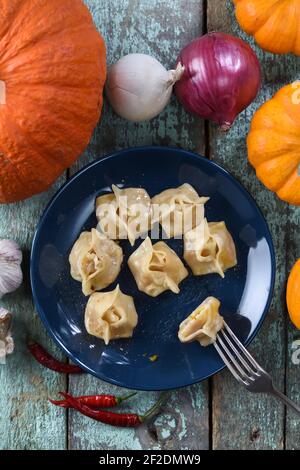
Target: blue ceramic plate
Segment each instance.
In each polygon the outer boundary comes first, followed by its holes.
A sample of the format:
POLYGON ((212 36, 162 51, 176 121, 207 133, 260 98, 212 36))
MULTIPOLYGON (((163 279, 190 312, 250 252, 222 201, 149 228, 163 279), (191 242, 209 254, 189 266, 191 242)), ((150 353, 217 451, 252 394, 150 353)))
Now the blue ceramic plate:
MULTIPOLYGON (((31 278, 34 299, 37 310, 49 333, 72 360, 88 372, 108 382, 133 389, 150 390, 172 389, 196 383, 218 372, 224 365, 213 346, 203 348, 197 343, 181 344, 177 337, 178 326, 207 296, 212 295, 221 300, 221 313, 244 343, 248 343, 257 332, 268 309, 273 290, 275 270, 274 253, 270 232, 264 219, 254 200, 234 178, 219 166, 195 154, 178 149, 159 147, 144 147, 120 151, 85 167, 63 186, 47 207, 39 223, 32 247, 31 278), (134 297, 139 320, 132 339, 113 341, 106 347, 101 340, 89 335, 84 327, 84 312, 87 300, 81 292, 81 284, 73 280, 70 275, 68 257, 72 246, 81 232, 97 225, 94 206, 96 196, 108 191, 112 184, 128 187, 144 187, 152 197, 166 188, 176 187, 185 182, 191 183, 200 194, 211 198, 206 205, 206 215, 209 221, 225 221, 235 241, 239 266, 228 271, 224 279, 214 274, 201 277, 190 276, 182 282, 179 296, 167 291, 156 298, 152 298, 138 291, 134 280, 127 266, 128 257, 140 242, 132 249, 127 241, 121 241, 125 256, 123 268, 117 281, 124 292, 134 297), (155 354, 159 357, 154 363, 148 357, 155 354)), ((168 244, 182 257, 183 248, 181 240, 168 240, 168 244)))

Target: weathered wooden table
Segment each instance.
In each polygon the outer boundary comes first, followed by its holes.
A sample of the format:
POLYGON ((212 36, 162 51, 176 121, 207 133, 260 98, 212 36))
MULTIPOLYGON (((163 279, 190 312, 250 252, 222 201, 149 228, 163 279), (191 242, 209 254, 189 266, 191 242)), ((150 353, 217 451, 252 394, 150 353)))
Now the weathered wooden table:
MULTIPOLYGON (((254 110, 282 86, 300 77, 300 59, 292 56, 276 56, 263 52, 250 40, 261 60, 264 78, 263 88, 255 103, 240 115, 233 129, 226 135, 219 133, 214 126, 193 118, 185 112, 175 99, 158 118, 144 124, 133 124, 116 117, 106 103, 101 122, 85 155, 50 191, 19 204, 0 207, 0 237, 8 237, 18 240, 24 251, 25 284, 18 292, 5 298, 1 304, 15 313, 14 332, 17 350, 0 369, 0 448, 7 449, 276 449, 300 449, 300 421, 271 398, 249 394, 238 385, 226 370, 210 380, 173 393, 164 413, 153 425, 140 427, 136 430, 124 430, 101 425, 71 411, 67 413, 48 404, 47 396, 55 396, 58 390, 68 390, 75 394, 121 391, 88 375, 66 378, 42 368, 31 359, 25 349, 25 337, 28 332, 60 357, 61 353, 50 340, 33 307, 28 275, 30 246, 37 222, 47 202, 66 178, 88 162, 113 150, 131 146, 154 144, 183 147, 200 153, 221 164, 236 176, 254 196, 266 217, 272 232, 277 254, 277 281, 272 306, 261 331, 250 347, 258 359, 271 373, 277 386, 295 400, 300 401, 300 366, 292 363, 292 342, 300 336, 290 325, 286 312, 284 297, 287 274, 293 262, 300 254, 300 209, 291 207, 280 201, 260 184, 247 163, 245 139, 254 110)), ((109 64, 129 52, 142 52, 151 54, 168 67, 172 67, 179 50, 193 38, 207 31, 216 30, 233 33, 249 40, 239 29, 235 19, 231 2, 224 0, 86 0, 97 26, 104 35, 107 45, 109 64)), ((140 410, 147 408, 156 394, 140 393, 138 399, 140 410)))

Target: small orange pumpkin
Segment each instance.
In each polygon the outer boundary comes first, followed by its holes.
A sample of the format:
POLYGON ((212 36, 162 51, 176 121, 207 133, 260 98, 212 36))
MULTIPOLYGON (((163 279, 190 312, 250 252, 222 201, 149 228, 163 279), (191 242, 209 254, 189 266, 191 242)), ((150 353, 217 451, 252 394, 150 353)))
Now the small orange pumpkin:
POLYGON ((299 0, 232 0, 236 7, 236 18, 241 28, 248 34, 253 36, 262 49, 275 53, 282 54, 291 52, 300 56, 300 4, 299 0))
POLYGON ((6 203, 24 199, 49 187, 59 175, 75 161, 88 145, 93 130, 100 116, 102 104, 102 94, 106 73, 105 43, 94 25, 90 14, 82 0, 0 0, 0 192, 0 203, 6 203))
POLYGON ((250 131, 247 138, 248 156, 250 163, 254 166, 257 176, 265 186, 276 193, 283 200, 291 204, 300 205, 300 95, 298 90, 300 83, 295 82, 294 84, 287 85, 277 92, 274 97, 261 106, 252 119, 250 131))
POLYGON ((300 330, 300 259, 298 259, 293 268, 289 276, 287 285, 286 298, 289 315, 291 320, 296 327, 300 330))

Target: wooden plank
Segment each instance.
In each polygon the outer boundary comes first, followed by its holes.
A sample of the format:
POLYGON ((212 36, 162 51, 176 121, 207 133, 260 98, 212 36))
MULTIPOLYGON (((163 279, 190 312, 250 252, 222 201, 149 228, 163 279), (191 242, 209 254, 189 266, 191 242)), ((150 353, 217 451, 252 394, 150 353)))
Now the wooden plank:
MULTIPOLYGON (((286 394, 297 403, 300 404, 300 394, 299 390, 300 376, 300 332, 291 323, 288 318, 286 313, 288 331, 287 344, 286 380, 286 394)), ((287 227, 286 252, 287 252, 287 276, 295 262, 300 256, 300 241, 299 237, 300 215, 300 207, 291 207, 289 209, 289 217, 287 227)), ((300 450, 299 417, 289 410, 287 410, 286 419, 286 440, 285 438, 286 449, 300 450)))
MULTIPOLYGON (((187 7, 185 0, 142 0, 138 2, 134 0, 113 0, 109 2, 102 0, 86 0, 97 26, 103 32, 108 48, 108 64, 112 63, 125 54, 132 52, 140 52, 152 54, 167 67, 172 67, 177 54, 183 45, 202 32, 202 2, 198 0, 190 0, 187 7)), ((166 407, 164 415, 156 421, 155 425, 141 427, 134 431, 126 429, 118 429, 100 425, 71 411, 69 421, 69 448, 74 449, 194 449, 208 448, 209 439, 208 426, 208 402, 207 383, 184 390, 174 392, 170 402, 166 407)), ((102 120, 96 131, 94 138, 86 154, 72 170, 77 170, 81 165, 113 150, 131 146, 154 144, 177 146, 204 152, 204 127, 202 122, 198 122, 185 113, 173 97, 172 103, 159 117, 149 122, 138 124, 129 123, 116 116, 106 102, 102 120)), ((70 392, 76 394, 102 392, 127 393, 124 390, 104 383, 92 377, 70 377, 70 392)), ((134 401, 134 407, 141 411, 147 409, 157 394, 141 392, 134 401)))
POLYGON ((5 296, 0 305, 14 313, 13 334, 15 341, 15 353, 8 357, 6 364, 0 364, 0 425, 2 437, 0 443, 0 449, 64 449, 66 442, 66 414, 50 405, 47 400, 47 396, 56 396, 58 390, 64 390, 66 386, 66 381, 65 377, 43 368, 31 358, 26 349, 26 337, 29 335, 43 344, 59 357, 63 357, 49 338, 36 313, 33 306, 29 280, 29 253, 33 234, 38 220, 48 200, 58 187, 59 183, 50 191, 18 204, 0 206, 0 238, 10 238, 16 240, 22 248, 24 256, 23 269, 25 279, 22 287, 15 293, 5 296))
MULTIPOLYGON (((259 183, 247 162, 247 154, 245 140, 253 112, 280 87, 296 79, 297 75, 296 60, 290 56, 278 57, 261 51, 248 36, 241 32, 235 19, 232 2, 223 0, 209 0, 207 16, 209 31, 218 30, 235 34, 250 42, 257 53, 261 62, 264 76, 263 88, 257 100, 244 112, 240 115, 231 131, 226 135, 219 133, 214 126, 210 126, 211 140, 210 144, 211 158, 222 165, 241 181, 255 198, 265 215, 272 233, 276 249, 277 275, 274 297, 271 308, 263 327, 250 349, 265 368, 271 372, 275 383, 280 389, 284 391, 285 377, 286 322, 284 311, 284 288, 286 273, 286 259, 285 230, 288 217, 288 206, 279 200, 259 183)), ((223 372, 214 378, 213 397, 213 448, 218 449, 280 449, 284 447, 285 412, 282 405, 268 397, 249 394, 238 385, 228 372, 223 372)), ((291 439, 296 435, 290 432, 291 439)))

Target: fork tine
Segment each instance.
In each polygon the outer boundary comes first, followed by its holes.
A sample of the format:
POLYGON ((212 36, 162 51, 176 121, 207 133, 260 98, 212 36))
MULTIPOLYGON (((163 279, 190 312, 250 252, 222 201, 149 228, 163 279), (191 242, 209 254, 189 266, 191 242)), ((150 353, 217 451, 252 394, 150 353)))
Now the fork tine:
POLYGON ((244 359, 242 355, 237 348, 234 339, 232 341, 228 334, 225 330, 221 330, 218 334, 222 333, 223 336, 226 341, 230 347, 234 352, 237 358, 241 363, 244 367, 246 372, 249 373, 254 374, 258 377, 260 375, 252 364, 250 366, 250 361, 248 362, 244 359))
POLYGON ((237 381, 241 383, 242 385, 246 386, 248 383, 241 378, 232 365, 226 356, 223 352, 219 345, 215 341, 214 345, 218 353, 225 363, 230 371, 237 381))
MULTIPOLYGON (((217 345, 220 349, 220 345, 222 347, 226 354, 226 361, 224 361, 230 370, 233 371, 230 367, 234 366, 235 370, 240 373, 240 377, 244 384, 245 385, 249 384, 249 381, 252 380, 246 373, 242 368, 230 350, 227 346, 222 339, 218 333, 217 338, 217 343, 215 343, 215 347, 217 345)), ((223 360, 224 360, 223 356, 221 356, 223 360)), ((233 375, 236 377, 235 373, 233 375)), ((217 351, 219 352, 218 348, 217 351)))
POLYGON ((236 345, 238 345, 249 361, 258 371, 264 372, 264 371, 261 367, 255 360, 252 356, 243 345, 237 337, 230 328, 226 322, 224 322, 224 326, 227 331, 233 339, 235 341, 236 345))

